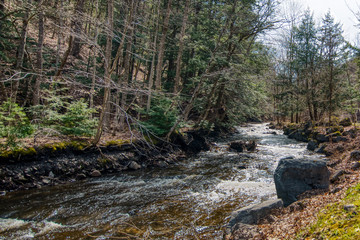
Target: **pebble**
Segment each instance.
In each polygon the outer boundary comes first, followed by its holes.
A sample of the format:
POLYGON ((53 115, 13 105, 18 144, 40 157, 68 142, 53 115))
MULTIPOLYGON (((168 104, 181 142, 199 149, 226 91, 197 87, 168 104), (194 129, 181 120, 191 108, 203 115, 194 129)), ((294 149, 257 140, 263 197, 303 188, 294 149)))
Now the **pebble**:
POLYGON ((100 177, 102 175, 100 171, 96 170, 93 170, 90 174, 91 177, 100 177))

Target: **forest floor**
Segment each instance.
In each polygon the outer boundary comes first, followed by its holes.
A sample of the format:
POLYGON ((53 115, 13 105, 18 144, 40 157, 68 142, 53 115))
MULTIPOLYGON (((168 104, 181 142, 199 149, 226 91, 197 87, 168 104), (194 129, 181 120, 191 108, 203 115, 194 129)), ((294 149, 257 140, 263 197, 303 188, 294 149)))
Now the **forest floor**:
MULTIPOLYGON (((348 142, 328 143, 326 150, 332 154, 327 158, 329 159, 328 166, 332 176, 340 172, 339 177, 333 180, 330 186, 330 190, 326 192, 318 191, 307 192, 300 196, 298 201, 285 208, 277 210, 268 218, 258 225, 261 235, 260 239, 319 239, 312 237, 309 233, 310 227, 316 223, 318 219, 319 213, 324 212, 324 209, 330 204, 339 203, 345 198, 347 190, 360 182, 360 171, 352 168, 354 162, 350 155, 355 150, 360 150, 359 141, 360 143, 360 135, 358 132, 355 138, 348 138, 348 142)), ((347 127, 345 130, 351 129, 353 127, 347 127)))

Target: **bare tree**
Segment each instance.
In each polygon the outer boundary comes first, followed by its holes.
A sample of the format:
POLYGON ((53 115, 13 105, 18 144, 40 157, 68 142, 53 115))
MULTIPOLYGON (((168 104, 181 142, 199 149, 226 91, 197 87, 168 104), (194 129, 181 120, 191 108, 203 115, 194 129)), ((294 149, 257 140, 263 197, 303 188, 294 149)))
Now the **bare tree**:
POLYGON ((103 102, 99 121, 96 135, 93 141, 93 145, 97 145, 99 142, 103 131, 105 115, 108 109, 109 102, 110 96, 110 91, 111 75, 110 71, 111 71, 110 67, 111 61, 112 41, 113 37, 114 19, 114 0, 108 0, 107 3, 107 10, 108 14, 107 21, 108 32, 107 37, 105 53, 105 67, 104 80, 105 84, 103 102))
POLYGON ((158 61, 156 71, 156 75, 155 86, 156 90, 161 90, 161 82, 162 76, 163 62, 165 47, 165 43, 168 29, 171 10, 171 8, 172 0, 168 0, 168 2, 165 16, 163 24, 162 33, 159 45, 159 49, 158 50, 159 52, 158 57, 158 61))
POLYGON ((82 33, 82 25, 83 20, 84 6, 85 0, 77 0, 74 13, 73 28, 74 34, 73 47, 72 45, 71 55, 73 55, 75 57, 80 58, 81 46, 81 39, 80 37, 82 33))
POLYGON ((184 47, 184 42, 186 29, 187 25, 190 0, 186 0, 184 12, 182 25, 181 30, 179 44, 179 48, 176 63, 176 71, 174 89, 174 94, 178 94, 181 79, 180 78, 182 58, 184 47))
POLYGON ((38 75, 37 76, 35 80, 33 96, 33 105, 39 105, 40 85, 42 81, 43 63, 43 54, 44 32, 44 11, 41 6, 42 2, 40 0, 38 8, 38 33, 37 54, 37 59, 36 66, 38 75))

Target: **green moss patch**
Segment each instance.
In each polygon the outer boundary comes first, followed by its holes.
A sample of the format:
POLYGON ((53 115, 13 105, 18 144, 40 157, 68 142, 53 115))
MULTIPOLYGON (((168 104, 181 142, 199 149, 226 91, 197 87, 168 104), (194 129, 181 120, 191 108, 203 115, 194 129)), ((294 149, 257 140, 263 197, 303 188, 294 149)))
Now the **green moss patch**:
POLYGON ((349 189, 345 198, 340 201, 340 202, 328 205, 326 208, 320 211, 317 222, 311 226, 305 231, 299 235, 297 239, 327 239, 332 240, 339 239, 360 239, 360 183, 354 187, 349 189), (345 206, 354 206, 354 208, 349 209, 345 206))
POLYGON ((119 139, 117 140, 111 140, 105 143, 105 146, 120 146, 124 144, 129 144, 130 142, 130 140, 119 139))

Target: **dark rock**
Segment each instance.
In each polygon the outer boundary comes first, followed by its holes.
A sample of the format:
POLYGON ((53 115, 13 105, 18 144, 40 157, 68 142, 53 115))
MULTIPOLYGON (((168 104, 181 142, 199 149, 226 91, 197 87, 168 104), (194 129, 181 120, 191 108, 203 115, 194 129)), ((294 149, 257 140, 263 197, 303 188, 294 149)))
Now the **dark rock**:
POLYGON ((241 169, 246 169, 247 168, 246 165, 240 165, 236 168, 241 169))
POLYGON ((359 161, 360 159, 360 151, 356 150, 352 152, 351 151, 350 158, 351 160, 355 161, 359 161))
POLYGON ((343 170, 339 170, 337 171, 333 174, 332 174, 330 178, 330 182, 334 183, 335 182, 340 179, 341 176, 345 174, 345 171, 343 170))
POLYGON ((177 134, 176 133, 175 139, 172 140, 173 143, 180 146, 181 148, 189 154, 194 154, 198 153, 202 151, 209 151, 210 149, 210 145, 204 136, 206 135, 206 133, 202 131, 189 131, 184 134, 185 135, 177 134))
POLYGON ((289 205, 288 207, 290 211, 291 212, 300 211, 304 209, 306 207, 303 202, 299 201, 298 201, 296 202, 295 202, 289 205))
POLYGON ((357 133, 356 129, 351 129, 347 131, 345 131, 341 134, 344 136, 350 136, 352 138, 356 138, 357 134, 356 131, 357 133))
POLYGON ((333 138, 335 137, 332 138, 332 142, 335 143, 343 142, 347 142, 349 140, 345 137, 341 136, 336 136, 338 137, 333 138))
POLYGON ((307 146, 307 149, 311 151, 315 151, 316 148, 318 148, 318 143, 314 141, 310 141, 307 146))
POLYGON ((344 152, 345 150, 344 146, 340 145, 336 147, 336 150, 339 152, 344 152))
POLYGON ((329 142, 329 136, 327 136, 323 134, 317 134, 316 137, 316 139, 318 143, 322 143, 329 142))
POLYGON ((82 173, 81 174, 77 174, 76 179, 80 180, 85 179, 86 179, 86 175, 82 173))
POLYGON ((269 129, 276 129, 276 126, 272 124, 270 124, 269 127, 269 129))
POLYGON ((321 160, 315 161, 316 160, 300 159, 281 159, 275 171, 274 176, 275 183, 277 194, 277 196, 283 200, 285 206, 287 206, 296 201, 297 201, 297 196, 309 190, 316 189, 329 189, 329 185, 330 183, 329 178, 330 174, 328 169, 326 165, 326 161, 321 160))
POLYGON ((265 132, 262 134, 266 134, 277 135, 277 132, 273 131, 271 132, 265 132))
POLYGON ((345 127, 353 125, 352 124, 351 120, 349 119, 351 118, 344 118, 344 119, 340 121, 339 125, 344 126, 345 127))
POLYGON ((247 207, 242 208, 232 213, 231 218, 228 225, 231 228, 238 223, 249 224, 254 225, 252 224, 257 224, 261 219, 270 214, 272 210, 283 207, 283 202, 280 198, 275 200, 269 200, 259 204, 251 205, 247 207))
POLYGON ((128 164, 128 168, 132 170, 136 170, 141 169, 141 165, 140 165, 136 162, 135 161, 131 161, 129 165, 128 164))
POLYGON ((245 142, 241 141, 233 141, 235 142, 231 142, 229 148, 230 146, 230 149, 235 151, 238 152, 243 152, 245 150, 246 146, 245 142))
POLYGON ((298 141, 304 142, 308 142, 308 137, 304 131, 302 130, 297 130, 293 132, 288 135, 288 136, 290 139, 294 139, 298 141))
POLYGON ((252 152, 256 150, 257 144, 255 141, 248 141, 250 142, 246 143, 246 147, 247 151, 248 151, 252 152))
POLYGON ((342 188, 341 187, 337 187, 333 189, 328 193, 333 194, 334 194, 342 190, 342 188))
POLYGON ((325 154, 326 150, 325 152, 325 148, 328 146, 326 144, 322 144, 322 146, 321 144, 319 148, 315 150, 315 152, 321 154, 325 154))
POLYGON ((341 126, 332 126, 326 129, 326 134, 330 134, 335 133, 339 135, 340 135, 340 133, 344 131, 344 128, 341 126))
POLYGON ((91 177, 100 177, 102 175, 100 171, 98 170, 93 170, 90 174, 91 177))
POLYGON ((309 129, 313 127, 313 125, 311 121, 309 121, 305 123, 304 128, 305 130, 309 129))
POLYGON ((352 170, 356 170, 360 168, 360 162, 354 162, 351 167, 352 170))

